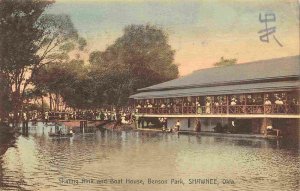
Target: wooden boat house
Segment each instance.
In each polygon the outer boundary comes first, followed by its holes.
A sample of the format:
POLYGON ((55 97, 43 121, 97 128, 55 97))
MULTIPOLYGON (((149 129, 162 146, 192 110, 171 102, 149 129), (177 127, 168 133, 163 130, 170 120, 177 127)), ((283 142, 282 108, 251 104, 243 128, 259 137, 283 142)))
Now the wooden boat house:
POLYGON ((295 134, 299 137, 299 89, 300 56, 288 57, 266 60, 252 62, 230 66, 210 68, 196 71, 189 75, 138 90, 138 93, 129 97, 134 100, 134 105, 137 117, 150 118, 167 118, 167 127, 172 127, 179 119, 181 126, 181 130, 194 131, 196 125, 200 119, 201 125, 201 131, 216 131, 216 126, 227 127, 233 126, 241 133, 262 134, 266 133, 267 125, 281 130, 283 134, 295 134))

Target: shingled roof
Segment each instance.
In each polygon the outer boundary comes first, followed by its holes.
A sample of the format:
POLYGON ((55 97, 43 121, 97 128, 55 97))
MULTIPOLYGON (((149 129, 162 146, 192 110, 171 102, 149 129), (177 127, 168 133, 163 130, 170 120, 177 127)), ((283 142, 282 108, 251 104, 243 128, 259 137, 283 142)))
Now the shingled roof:
POLYGON ((137 94, 131 96, 129 97, 138 99, 149 98, 179 97, 184 96, 207 95, 214 95, 236 93, 248 93, 270 91, 283 90, 299 88, 300 56, 296 56, 264 60, 229 66, 204 69, 196 71, 189 75, 173 80, 141 89, 139 89, 137 94))

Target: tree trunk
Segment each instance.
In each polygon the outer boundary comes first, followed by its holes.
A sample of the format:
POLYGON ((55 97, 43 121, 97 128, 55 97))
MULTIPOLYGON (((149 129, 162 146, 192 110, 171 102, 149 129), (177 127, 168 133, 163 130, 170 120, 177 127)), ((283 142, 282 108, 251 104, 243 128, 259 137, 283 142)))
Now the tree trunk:
POLYGON ((21 111, 22 106, 22 102, 23 102, 21 97, 17 96, 15 96, 13 100, 13 110, 14 116, 13 123, 13 127, 18 127, 18 125, 20 122, 22 114, 21 111))
POLYGON ((42 106, 42 114, 44 114, 44 98, 45 97, 41 96, 42 106))
POLYGON ((50 100, 50 111, 54 110, 53 109, 52 105, 53 103, 52 96, 50 92, 49 96, 50 100))
POLYGON ((55 104, 55 110, 58 111, 59 111, 59 97, 58 93, 56 93, 56 97, 55 102, 56 106, 55 104))

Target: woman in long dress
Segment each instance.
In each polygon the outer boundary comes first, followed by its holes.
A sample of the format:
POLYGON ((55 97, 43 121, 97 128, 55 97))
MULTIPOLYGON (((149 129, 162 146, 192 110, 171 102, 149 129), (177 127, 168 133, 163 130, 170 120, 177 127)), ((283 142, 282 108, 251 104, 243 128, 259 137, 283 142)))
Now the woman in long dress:
POLYGON ((211 112, 210 104, 211 106, 210 102, 207 101, 206 104, 206 113, 208 114, 212 113, 211 112))
POLYGON ((197 114, 201 114, 202 112, 201 104, 198 102, 196 102, 197 110, 197 114))

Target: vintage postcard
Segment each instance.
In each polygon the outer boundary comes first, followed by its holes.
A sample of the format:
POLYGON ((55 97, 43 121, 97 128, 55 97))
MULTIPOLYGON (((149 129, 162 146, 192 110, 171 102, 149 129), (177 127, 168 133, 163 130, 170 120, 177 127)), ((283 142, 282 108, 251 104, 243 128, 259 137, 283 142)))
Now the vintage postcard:
POLYGON ((0 0, 0 190, 43 191, 73 191, 77 190, 100 191, 293 191, 299 190, 300 164, 300 103, 300 39, 300 1, 294 0, 90 0, 0 0))

